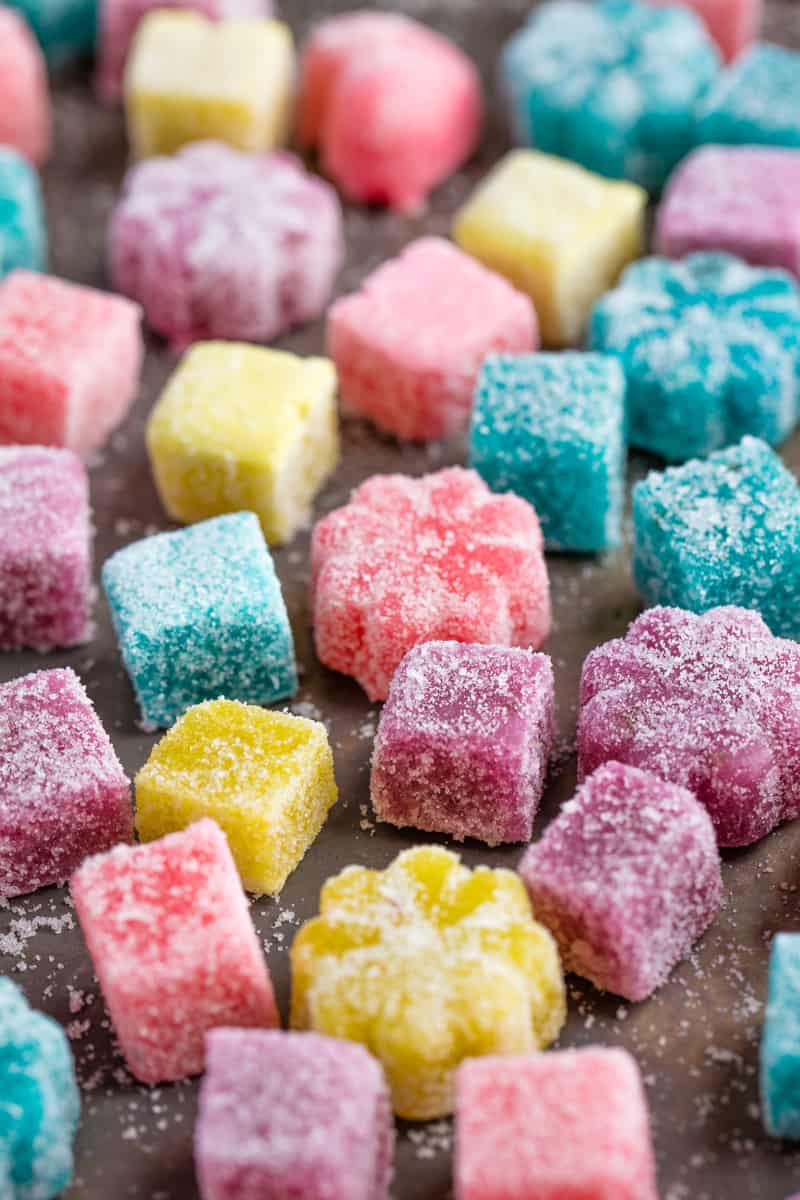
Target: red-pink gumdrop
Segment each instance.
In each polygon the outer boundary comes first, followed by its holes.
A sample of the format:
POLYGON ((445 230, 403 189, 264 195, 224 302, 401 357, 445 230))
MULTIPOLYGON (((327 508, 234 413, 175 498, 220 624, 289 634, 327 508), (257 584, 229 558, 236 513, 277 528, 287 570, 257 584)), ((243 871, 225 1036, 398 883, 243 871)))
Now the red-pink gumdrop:
MULTIPOLYGON (((758 37, 763 17, 763 0, 677 0, 692 9, 703 21, 726 61, 732 61, 758 37)), ((676 0, 649 0, 651 4, 675 5, 676 0)))
POLYGON ((48 156, 51 139, 51 111, 45 60, 33 33, 21 15, 5 7, 0 7, 0 144, 10 146, 35 165, 40 165, 48 156))
POLYGON ((385 699, 394 670, 412 646, 435 639, 538 648, 550 631, 551 617, 549 586, 540 525, 533 507, 514 495, 493 495, 475 471, 451 468, 416 479, 400 475, 374 476, 355 490, 349 502, 316 523, 312 538, 312 607, 316 650, 323 664, 357 679, 371 699, 385 699))

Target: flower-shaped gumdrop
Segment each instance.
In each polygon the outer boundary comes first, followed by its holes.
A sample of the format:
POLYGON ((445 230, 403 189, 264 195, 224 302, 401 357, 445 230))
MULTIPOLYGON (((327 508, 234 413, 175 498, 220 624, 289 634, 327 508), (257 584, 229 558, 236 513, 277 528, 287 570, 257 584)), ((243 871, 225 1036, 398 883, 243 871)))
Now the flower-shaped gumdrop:
POLYGON ((582 675, 578 739, 580 776, 585 779, 603 763, 614 760, 649 771, 692 791, 710 812, 720 846, 746 845, 759 840, 784 820, 800 816, 800 644, 774 637, 758 613, 735 607, 716 607, 700 617, 681 609, 657 607, 646 611, 631 625, 624 639, 614 640, 594 650, 585 661, 582 675))
POLYGON ((526 26, 512 38, 503 55, 502 74, 518 138, 543 151, 574 160, 604 176, 631 180, 652 191, 659 191, 672 168, 693 146, 695 106, 718 74, 719 57, 700 20, 686 8, 656 8, 629 0, 600 0, 592 4, 570 0, 557 1, 535 8, 526 26))
POLYGON ((488 1054, 518 1054, 540 1049, 556 1038, 565 1018, 565 989, 557 952, 551 935, 533 919, 523 883, 513 872, 480 867, 471 873, 450 851, 435 846, 414 848, 399 855, 384 872, 351 865, 323 886, 319 914, 299 931, 292 948, 292 1026, 362 1043, 384 1064, 396 1114, 409 1119, 431 1119, 452 1111, 454 1072, 463 1059, 488 1054))
POLYGON ((317 523, 312 540, 312 606, 317 654, 326 666, 356 678, 372 700, 386 698, 393 672, 411 647, 434 639, 538 648, 549 632, 551 618, 549 586, 540 525, 534 509, 524 500, 511 494, 493 495, 475 471, 452 468, 416 479, 400 475, 374 476, 355 490, 349 502, 317 523))
POLYGON ((626 374, 630 442, 675 462, 708 454, 750 433, 774 445, 789 435, 797 419, 800 363, 800 290, 796 281, 781 270, 752 268, 727 253, 699 253, 677 262, 654 256, 629 266, 617 287, 598 302, 592 314, 590 340, 594 349, 618 356, 626 374))

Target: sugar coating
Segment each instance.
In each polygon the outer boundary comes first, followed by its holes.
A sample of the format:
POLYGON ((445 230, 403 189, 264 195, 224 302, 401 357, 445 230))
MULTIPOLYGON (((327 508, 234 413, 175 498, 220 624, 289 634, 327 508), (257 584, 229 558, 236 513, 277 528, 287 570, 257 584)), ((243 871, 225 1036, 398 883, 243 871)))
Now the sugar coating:
POLYGON ((622 1200, 658 1200, 648 1107, 638 1066, 627 1050, 590 1047, 521 1057, 473 1059, 459 1069, 457 1083, 454 1179, 456 1200, 622 1200))
POLYGON ((549 657, 521 649, 437 641, 424 643, 409 651, 394 674, 375 738, 370 788, 372 803, 378 818, 399 826, 446 833, 459 840, 472 836, 492 845, 530 840, 533 820, 540 802, 555 730, 553 669, 549 657))
POLYGON ((97 0, 2 0, 11 8, 19 11, 31 28, 39 42, 50 67, 55 68, 82 57, 94 48, 97 14, 97 0))
POLYGON ((523 884, 512 872, 479 867, 471 872, 450 852, 436 845, 403 851, 384 872, 352 865, 325 883, 320 900, 320 915, 303 925, 292 946, 291 1026, 363 1043, 384 1064, 396 1115, 419 1121, 445 1115, 452 1110, 455 1071, 462 1059, 485 1054, 513 1054, 540 1049, 556 1038, 565 1018, 564 982, 551 934, 533 920, 523 884))
POLYGON ((549 632, 551 620, 549 585, 539 522, 531 506, 517 496, 494 496, 475 472, 452 467, 417 479, 399 475, 373 476, 354 491, 348 503, 320 520, 313 530, 311 552, 311 599, 316 651, 324 665, 356 678, 372 700, 386 698, 394 670, 411 647, 432 639, 538 648, 549 632))
POLYGON ((800 116, 797 109, 800 96, 800 53, 769 43, 756 43, 723 71, 700 105, 695 133, 696 144, 712 143, 800 147, 800 116))
POLYGON ((29 162, 13 149, 0 145, 0 279, 16 268, 44 269, 46 257, 46 234, 44 209, 38 176, 29 162))
POLYGON ((524 855, 518 870, 528 890, 535 915, 555 936, 565 968, 591 980, 597 987, 635 1001, 643 1000, 666 980, 674 966, 685 958, 719 911, 724 894, 714 828, 708 812, 691 792, 632 766, 609 761, 589 776, 541 837, 524 855))
POLYGON ((201 1073, 205 1062, 204 1037, 209 1030, 222 1026, 274 1027, 280 1024, 269 974, 225 837, 213 820, 202 819, 185 830, 144 846, 122 846, 87 861, 72 877, 71 892, 83 932, 117 1037, 131 1072, 143 1083, 165 1082, 201 1073))
POLYGON ((229 342, 206 342, 193 347, 182 360, 152 411, 147 428, 147 447, 159 494, 170 516, 179 521, 194 522, 232 511, 249 510, 257 515, 269 544, 288 542, 310 519, 313 499, 338 462, 339 448, 335 369, 329 359, 301 358, 289 353, 229 342))
POLYGON ((245 888, 256 893, 278 893, 316 837, 337 797, 332 754, 325 727, 320 722, 222 699, 192 707, 154 748, 148 760, 136 777, 136 826, 140 839, 146 842, 183 828, 202 816, 212 817, 224 832, 245 888))
POLYGON ((718 74, 719 56, 700 19, 688 9, 680 6, 661 8, 625 0, 597 0, 593 5, 573 0, 561 0, 535 8, 526 25, 507 44, 501 62, 501 76, 519 141, 576 162, 609 178, 631 180, 656 193, 675 165, 693 145, 695 107, 718 74))
MULTIPOLYGON (((696 13, 717 45, 725 61, 732 61, 756 39, 761 25, 763 14, 763 0, 680 0, 696 13)), ((647 0, 650 4, 671 5, 675 0, 647 0)))
POLYGON ((422 209, 429 192, 462 165, 477 146, 483 118, 482 84, 473 63, 452 42, 420 23, 402 15, 365 9, 338 15, 315 26, 307 40, 301 60, 297 124, 300 143, 307 148, 318 147, 322 165, 351 200, 384 203, 404 213, 422 209))
POLYGON ((42 887, 64 882, 87 856, 134 839, 129 784, 112 745, 77 675, 69 668, 36 672, 0 686, 0 897, 30 893, 42 887))
POLYGON ((49 153, 51 136, 51 114, 46 67, 41 50, 28 24, 22 15, 11 8, 1 7, 0 12, 0 144, 15 149, 31 163, 37 165, 43 162, 49 153))
POLYGON ((616 289, 602 298, 591 313, 590 342, 593 348, 619 357, 626 376, 630 441, 673 462, 706 455, 749 434, 774 444, 783 440, 793 428, 798 418, 800 363, 800 292, 797 281, 782 271, 751 267, 725 253, 697 253, 679 262, 657 257, 646 258, 628 268, 616 289))
POLYGON ((0 447, 0 650, 17 650, 28 646, 43 653, 56 647, 69 647, 87 642, 92 633, 91 522, 88 475, 82 463, 71 451, 31 446, 0 447))
POLYGON ((579 771, 584 779, 605 762, 616 761, 641 768, 692 791, 711 813, 720 846, 746 845, 761 838, 782 821, 800 815, 799 741, 800 717, 800 648, 794 642, 773 637, 758 614, 734 607, 720 607, 700 617, 675 608, 654 608, 639 616, 624 637, 596 648, 586 659, 582 672, 578 737, 579 771))
POLYGON ((800 934, 778 933, 772 941, 769 966, 768 988, 760 1055, 760 1092, 762 1116, 765 1129, 770 1136, 794 1140, 800 1139, 800 1019, 800 934))
POLYGON ((50 276, 15 269, 0 285, 0 443, 64 445, 85 458, 98 449, 126 416, 138 386, 142 351, 139 307, 128 300, 50 276))
POLYGON ((642 252, 646 193, 634 184, 607 180, 565 160, 530 150, 517 150, 506 155, 483 180, 456 215, 453 226, 453 238, 465 250, 533 298, 544 344, 555 346, 574 345, 582 336, 592 303, 614 283, 623 267, 642 252))
POLYGON ((340 207, 334 190, 322 180, 306 172, 299 160, 286 153, 246 155, 221 144, 209 142, 190 145, 173 157, 151 159, 131 169, 123 186, 123 194, 112 218, 109 235, 109 270, 116 289, 140 302, 149 324, 170 339, 176 349, 199 339, 270 341, 298 324, 318 316, 327 303, 344 253, 340 207))
POLYGON ((128 133, 134 157, 141 159, 157 155, 170 155, 189 142, 211 140, 223 142, 249 154, 269 150, 284 144, 288 133, 294 76, 294 51, 289 27, 277 21, 261 19, 228 19, 213 22, 199 12, 152 9, 140 22, 128 57, 124 88, 128 133))
POLYGON ((470 435, 469 462, 495 492, 513 491, 534 505, 547 545, 557 549, 597 552, 619 544, 625 493, 626 440, 625 379, 618 362, 605 355, 566 352, 558 354, 499 355, 486 358, 477 383, 470 435))
POLYGON ((339 299, 329 311, 327 327, 328 350, 337 367, 342 401, 349 409, 372 420, 379 427, 402 438, 423 441, 449 436, 464 428, 469 420, 475 384, 482 360, 492 351, 523 352, 538 347, 537 317, 529 298, 442 238, 423 238, 408 245, 398 258, 382 265, 366 279, 357 293, 339 299))
POLYGON ((746 146, 708 146, 697 147, 674 171, 657 212, 655 242, 659 253, 675 259, 698 250, 715 249, 726 251, 752 264, 782 268, 800 276, 800 234, 795 215, 795 199, 800 188, 800 150, 746 146))
POLYGON ((244 1200, 245 1195, 272 1200, 293 1196, 314 1200, 388 1200, 394 1149, 394 1132, 388 1088, 379 1063, 361 1046, 309 1033, 302 1034, 255 1030, 217 1029, 207 1036, 207 1071, 201 1087, 198 1120, 195 1132, 195 1155, 202 1200, 244 1200))
POLYGON ((293 638, 280 585, 256 517, 251 513, 238 513, 217 518, 173 533, 162 533, 136 542, 113 554, 103 566, 102 578, 122 655, 146 722, 167 727, 192 705, 221 695, 265 705, 293 695, 297 688, 293 638))
POLYGON ((633 491, 634 546, 633 565, 636 585, 647 603, 673 605, 700 613, 719 605, 737 605, 758 611, 774 634, 792 639, 800 635, 800 488, 774 451, 756 438, 744 438, 738 445, 660 473, 653 471, 633 491))
POLYGON ((67 1039, 60 1027, 50 1018, 30 1008, 21 990, 9 979, 0 977, 0 1194, 4 1200, 54 1200, 70 1182, 73 1169, 73 1140, 79 1116, 80 1102, 72 1057, 67 1039))

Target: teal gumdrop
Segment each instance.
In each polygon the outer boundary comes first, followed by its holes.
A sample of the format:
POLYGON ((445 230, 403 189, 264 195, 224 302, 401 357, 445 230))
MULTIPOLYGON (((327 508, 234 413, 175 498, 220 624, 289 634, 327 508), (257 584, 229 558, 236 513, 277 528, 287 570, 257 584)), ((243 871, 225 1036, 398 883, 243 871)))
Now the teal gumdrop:
POLYGON ((2 0, 8 6, 17 10, 23 15, 34 32, 51 67, 57 67, 92 50, 96 39, 98 0, 2 0))
POLYGON ((44 210, 38 176, 29 163, 12 149, 0 145, 0 279, 17 267, 43 271, 46 265, 46 231, 44 210))
POLYGON ((599 0, 594 5, 576 0, 557 0, 534 10, 526 26, 509 41, 501 60, 500 74, 517 140, 549 153, 571 159, 605 176, 635 181, 654 193, 660 190, 674 166, 694 144, 697 105, 719 73, 719 53, 695 13, 680 7, 661 8, 629 0, 599 0))
POLYGON ((774 938, 770 957, 767 1001, 761 1046, 760 1067, 760 1084, 762 1115, 766 1131, 774 1137, 800 1139, 800 934, 781 933, 774 938))
POLYGON ((603 355, 571 353, 496 356, 486 359, 477 386, 470 438, 470 462, 494 492, 513 492, 529 501, 537 512, 547 544, 554 549, 597 552, 620 543, 626 455, 624 432, 624 377, 617 360, 603 355))
POLYGON ((635 583, 648 605, 679 607, 700 614, 716 606, 734 605, 759 612, 775 636, 800 639, 800 487, 774 451, 762 441, 746 436, 738 445, 661 472, 651 472, 633 491, 634 548, 633 561, 635 583))
POLYGON ((627 382, 628 435, 630 443, 675 463, 707 455, 750 434, 774 445, 782 441, 794 428, 800 411, 800 288, 794 278, 782 270, 752 267, 725 253, 698 253, 678 262, 654 256, 633 264, 624 273, 617 287, 599 301, 591 314, 589 340, 592 349, 619 357, 627 382))
POLYGON ((146 722, 167 727, 192 705, 218 697, 265 705, 290 696, 298 689, 292 634, 280 586, 257 519, 253 513, 237 513, 214 518, 175 532, 160 534, 138 541, 115 553, 105 562, 101 576, 124 661, 146 722))
POLYGON ((770 43, 757 43, 723 71, 700 107, 695 138, 697 143, 754 144, 800 147, 800 53, 770 43))
POLYGON ((71 1178, 73 1167, 72 1143, 79 1116, 79 1098, 72 1057, 66 1037, 60 1027, 49 1018, 30 1009, 20 990, 8 979, 0 977, 0 1200, 50 1200, 63 1190, 71 1178))

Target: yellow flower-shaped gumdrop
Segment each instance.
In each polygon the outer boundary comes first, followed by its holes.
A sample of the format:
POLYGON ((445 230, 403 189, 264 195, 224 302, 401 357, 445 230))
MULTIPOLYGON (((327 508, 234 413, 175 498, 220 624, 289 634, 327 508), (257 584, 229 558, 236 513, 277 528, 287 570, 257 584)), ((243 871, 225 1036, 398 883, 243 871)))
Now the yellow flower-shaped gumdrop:
POLYGON ((382 1062, 389 1080, 396 1115, 413 1120, 444 1116, 452 1110, 454 1072, 464 1058, 490 1054, 518 1054, 542 1048, 556 1038, 565 1018, 565 989, 557 952, 550 933, 534 921, 525 889, 517 875, 505 870, 467 869, 454 854, 440 847, 420 847, 404 852, 383 872, 352 865, 324 885, 319 914, 299 931, 292 948, 292 1026, 361 1042, 382 1062))

